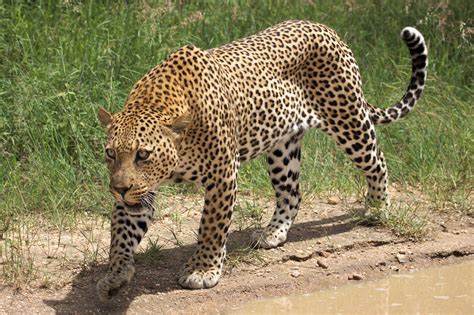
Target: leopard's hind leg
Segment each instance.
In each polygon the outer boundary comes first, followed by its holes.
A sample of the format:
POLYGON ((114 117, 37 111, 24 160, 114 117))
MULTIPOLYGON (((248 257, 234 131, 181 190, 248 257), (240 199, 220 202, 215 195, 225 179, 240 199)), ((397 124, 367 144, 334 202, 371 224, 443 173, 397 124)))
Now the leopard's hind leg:
POLYGON ((368 190, 366 198, 366 207, 380 207, 389 205, 388 184, 388 174, 385 159, 383 153, 378 146, 374 124, 363 107, 354 106, 352 117, 345 119, 335 119, 330 122, 326 122, 326 126, 321 129, 333 138, 353 162, 356 167, 365 175, 368 186, 368 190))

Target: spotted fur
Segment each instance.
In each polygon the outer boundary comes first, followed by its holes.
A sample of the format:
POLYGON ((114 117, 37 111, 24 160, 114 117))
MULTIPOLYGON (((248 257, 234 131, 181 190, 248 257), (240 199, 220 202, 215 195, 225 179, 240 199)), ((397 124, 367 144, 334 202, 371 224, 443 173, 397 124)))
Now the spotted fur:
POLYGON ((308 128, 318 128, 333 138, 366 177, 368 184, 367 200, 369 205, 382 206, 388 203, 386 162, 376 142, 375 125, 394 122, 410 112, 421 95, 426 81, 427 49, 422 35, 414 28, 406 27, 401 34, 409 49, 412 59, 412 76, 407 90, 400 101, 387 109, 380 109, 369 104, 363 95, 360 73, 352 52, 333 30, 323 25, 302 21, 287 21, 244 39, 207 51, 191 46, 182 47, 146 74, 133 88, 121 112, 113 114, 99 109, 99 118, 109 131, 106 152, 111 181, 110 188, 116 200, 112 216, 112 234, 109 271, 97 286, 99 296, 105 300, 116 293, 133 275, 133 253, 149 227, 153 212, 153 202, 156 186, 168 182, 190 181, 202 184, 206 191, 196 250, 177 277, 180 286, 193 289, 208 288, 217 284, 222 271, 226 242, 237 192, 237 173, 240 164, 264 153, 267 157, 269 173, 276 195, 276 209, 268 226, 254 235, 254 239, 263 249, 282 245, 297 214, 300 202, 299 181, 302 136, 308 128))

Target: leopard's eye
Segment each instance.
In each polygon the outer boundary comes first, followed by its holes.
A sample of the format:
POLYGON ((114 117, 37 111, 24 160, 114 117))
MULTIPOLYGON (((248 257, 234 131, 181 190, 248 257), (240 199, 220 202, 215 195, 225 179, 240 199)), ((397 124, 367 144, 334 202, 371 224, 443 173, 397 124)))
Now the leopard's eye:
POLYGON ((140 160, 145 160, 150 156, 150 152, 145 150, 139 150, 137 153, 137 159, 140 160))
POLYGON ((116 156, 116 154, 115 150, 109 148, 109 149, 104 150, 106 151, 106 154, 107 158, 114 160, 116 156))

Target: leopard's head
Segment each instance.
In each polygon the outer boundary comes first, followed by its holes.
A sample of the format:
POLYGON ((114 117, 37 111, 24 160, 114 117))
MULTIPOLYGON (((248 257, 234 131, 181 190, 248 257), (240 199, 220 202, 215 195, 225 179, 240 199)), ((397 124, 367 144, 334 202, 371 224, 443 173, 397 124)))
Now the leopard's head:
POLYGON ((99 120, 107 129, 108 138, 105 148, 105 158, 110 174, 110 190, 117 202, 130 209, 137 209, 143 207, 151 206, 155 190, 159 184, 171 177, 179 162, 178 151, 179 141, 184 129, 189 123, 186 117, 179 118, 168 125, 161 124, 153 111, 147 111, 147 107, 132 107, 120 112, 112 114, 101 108, 98 113, 99 120))

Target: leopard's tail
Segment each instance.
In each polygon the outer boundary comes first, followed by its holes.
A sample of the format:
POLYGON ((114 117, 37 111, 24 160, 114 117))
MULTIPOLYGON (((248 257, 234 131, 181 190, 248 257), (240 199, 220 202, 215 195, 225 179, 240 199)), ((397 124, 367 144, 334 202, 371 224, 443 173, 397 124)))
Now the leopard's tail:
POLYGON ((412 71, 410 83, 406 91, 401 100, 390 107, 386 109, 377 108, 370 104, 367 104, 371 119, 374 124, 386 124, 394 122, 407 115, 414 107, 417 102, 420 98, 425 85, 427 76, 428 54, 427 48, 423 36, 419 31, 412 27, 405 27, 401 33, 401 38, 405 41, 410 52, 412 63, 412 71))

